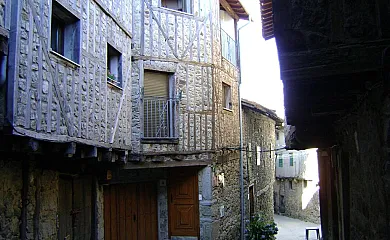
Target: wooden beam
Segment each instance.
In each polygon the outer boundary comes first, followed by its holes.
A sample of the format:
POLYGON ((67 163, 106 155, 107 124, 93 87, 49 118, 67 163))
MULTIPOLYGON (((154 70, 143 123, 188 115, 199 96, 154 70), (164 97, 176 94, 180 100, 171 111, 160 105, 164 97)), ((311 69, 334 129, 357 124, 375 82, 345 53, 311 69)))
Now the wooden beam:
POLYGON ((70 142, 72 143, 68 143, 66 147, 65 152, 64 151, 65 156, 69 157, 73 157, 76 152, 76 145, 78 145, 74 142, 70 142))
POLYGON ((385 41, 380 41, 358 44, 337 46, 307 51, 307 50, 302 51, 288 52, 283 50, 279 50, 279 57, 281 73, 281 79, 286 80, 301 78, 309 78, 333 75, 367 71, 374 71, 383 68, 382 59, 383 52, 386 47, 390 45, 390 40, 383 40, 385 41))
POLYGON ((129 162, 125 165, 124 165, 123 169, 134 169, 155 168, 161 168, 180 167, 201 166, 206 166, 212 163, 211 159, 207 159, 209 160, 192 160, 176 161, 172 161, 152 162, 140 162, 136 163, 132 162, 129 162))
POLYGON ((231 17, 237 20, 239 20, 239 17, 232 8, 229 3, 225 0, 219 0, 220 4, 231 17))
POLYGON ((38 141, 35 139, 32 138, 28 140, 27 145, 28 151, 34 152, 38 152, 41 148, 41 146, 39 142, 40 141, 38 141))

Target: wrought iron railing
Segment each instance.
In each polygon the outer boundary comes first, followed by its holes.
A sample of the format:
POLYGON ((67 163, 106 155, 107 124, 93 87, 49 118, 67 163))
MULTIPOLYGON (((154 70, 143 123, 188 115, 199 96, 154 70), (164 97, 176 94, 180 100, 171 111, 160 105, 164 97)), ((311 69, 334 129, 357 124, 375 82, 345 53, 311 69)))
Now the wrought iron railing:
POLYGON ((143 138, 154 138, 169 139, 178 137, 178 126, 179 108, 178 99, 174 98, 152 97, 145 97, 143 103, 144 101, 144 131, 143 138))
POLYGON ((234 65, 236 65, 236 44, 235 40, 228 35, 225 31, 221 29, 221 38, 222 52, 222 56, 234 65))

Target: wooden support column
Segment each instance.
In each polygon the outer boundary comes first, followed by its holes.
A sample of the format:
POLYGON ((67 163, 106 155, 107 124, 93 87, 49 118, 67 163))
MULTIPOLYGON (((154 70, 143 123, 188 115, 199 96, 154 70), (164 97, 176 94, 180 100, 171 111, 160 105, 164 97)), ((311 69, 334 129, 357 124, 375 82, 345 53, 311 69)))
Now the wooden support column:
POLYGON ((98 184, 96 176, 94 176, 93 175, 92 180, 91 207, 92 205, 91 214, 91 223, 92 227, 91 232, 91 239, 97 240, 98 238, 98 226, 99 222, 98 217, 98 205, 97 207, 98 198, 97 194, 98 188, 98 184))
POLYGON ((22 204, 20 222, 20 239, 22 240, 26 240, 27 238, 27 215, 28 195, 28 189, 29 183, 28 179, 29 171, 29 160, 27 156, 23 156, 22 165, 22 187, 21 196, 22 204))

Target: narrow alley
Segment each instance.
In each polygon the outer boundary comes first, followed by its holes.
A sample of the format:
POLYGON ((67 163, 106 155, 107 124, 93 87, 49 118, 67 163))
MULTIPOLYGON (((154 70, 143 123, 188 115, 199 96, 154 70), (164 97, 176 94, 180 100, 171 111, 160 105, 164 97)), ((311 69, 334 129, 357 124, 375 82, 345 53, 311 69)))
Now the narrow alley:
MULTIPOLYGON (((277 239, 278 240, 304 240, 305 238, 305 229, 308 227, 318 227, 320 230, 320 224, 317 224, 309 222, 302 221, 297 219, 291 218, 284 216, 275 214, 274 216, 274 220, 278 227, 278 234, 276 235, 277 239)), ((314 231, 310 231, 309 238, 309 240, 313 240, 317 239, 314 231)))

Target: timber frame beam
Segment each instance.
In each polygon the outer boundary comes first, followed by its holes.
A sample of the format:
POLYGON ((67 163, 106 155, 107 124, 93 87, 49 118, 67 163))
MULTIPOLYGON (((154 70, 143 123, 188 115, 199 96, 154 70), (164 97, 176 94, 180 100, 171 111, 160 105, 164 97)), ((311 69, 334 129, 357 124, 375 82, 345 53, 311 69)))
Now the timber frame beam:
POLYGON ((239 20, 239 17, 232 8, 229 3, 225 0, 220 0, 220 4, 226 11, 230 16, 236 20, 239 20))

